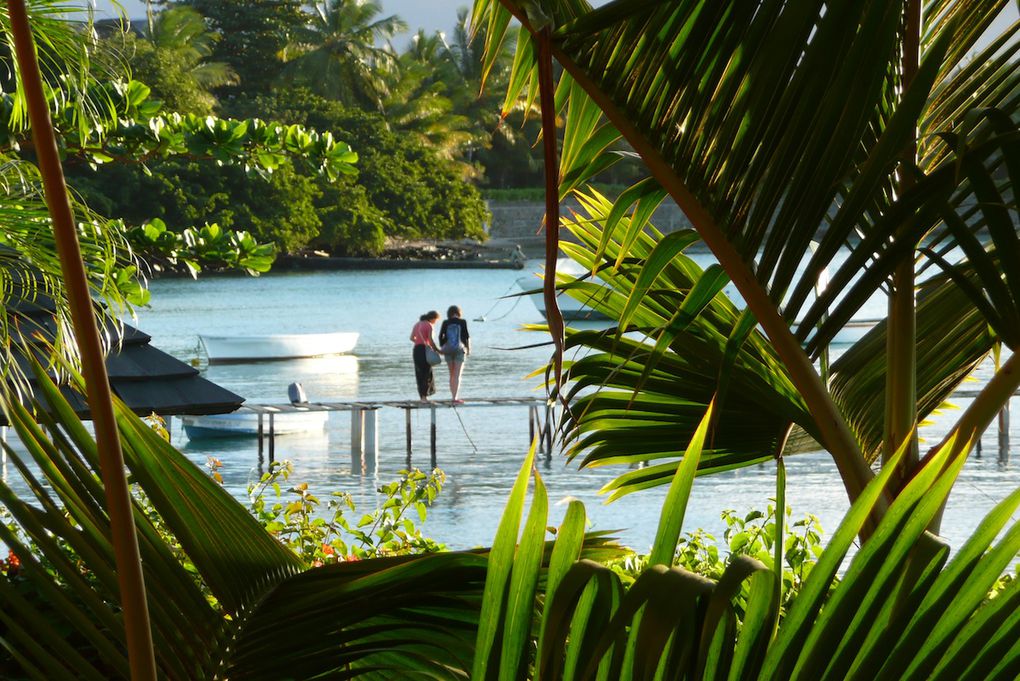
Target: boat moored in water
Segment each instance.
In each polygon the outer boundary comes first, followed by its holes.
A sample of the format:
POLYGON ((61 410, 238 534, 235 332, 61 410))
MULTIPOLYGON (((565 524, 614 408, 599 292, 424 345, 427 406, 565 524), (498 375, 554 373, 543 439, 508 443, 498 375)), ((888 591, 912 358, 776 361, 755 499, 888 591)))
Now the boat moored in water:
POLYGON ((203 334, 199 336, 210 363, 261 361, 315 357, 345 354, 353 351, 359 338, 358 332, 332 332, 324 333, 252 335, 230 336, 209 335, 203 334))
MULTIPOLYGON (((606 321, 610 319, 607 315, 595 309, 565 292, 560 292, 557 297, 557 303, 564 321, 606 321)), ((516 280, 518 286, 533 303, 543 317, 547 317, 546 306, 542 288, 541 272, 530 276, 521 277, 516 280)), ((580 278, 585 274, 585 270, 573 260, 568 258, 560 258, 557 262, 557 273, 563 273, 575 278, 580 278)))
MULTIPOLYGON (((240 411, 226 414, 199 416, 182 416, 183 427, 189 439, 256 436, 259 434, 259 414, 251 411, 240 411)), ((302 433, 324 432, 328 419, 328 411, 287 411, 273 415, 273 431, 275 435, 284 435, 302 433)), ((263 433, 268 434, 268 417, 263 414, 263 433)))
MULTIPOLYGON (((605 321, 610 318, 606 315, 585 305, 580 301, 564 293, 560 293, 557 298, 558 305, 564 321, 605 321)), ((533 292, 541 287, 541 282, 533 277, 522 277, 516 280, 519 287, 533 303, 543 317, 547 317, 545 301, 542 291, 533 292)))

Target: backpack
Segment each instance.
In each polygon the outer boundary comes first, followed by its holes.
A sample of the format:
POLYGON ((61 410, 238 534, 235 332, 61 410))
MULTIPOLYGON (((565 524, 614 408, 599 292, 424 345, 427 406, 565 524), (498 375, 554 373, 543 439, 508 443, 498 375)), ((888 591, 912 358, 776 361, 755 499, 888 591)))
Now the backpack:
POLYGON ((460 338, 460 334, 461 328, 459 323, 448 323, 446 331, 446 339, 441 348, 441 352, 445 354, 455 354, 463 350, 464 348, 460 338))

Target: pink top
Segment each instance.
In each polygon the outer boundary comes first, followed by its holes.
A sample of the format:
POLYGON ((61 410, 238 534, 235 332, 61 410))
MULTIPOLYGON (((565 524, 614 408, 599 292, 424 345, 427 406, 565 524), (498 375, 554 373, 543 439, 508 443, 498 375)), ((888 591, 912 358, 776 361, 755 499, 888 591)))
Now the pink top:
POLYGON ((411 335, 411 339, 415 345, 426 345, 431 347, 433 343, 432 336, 433 326, 429 321, 423 320, 416 323, 412 329, 411 335))

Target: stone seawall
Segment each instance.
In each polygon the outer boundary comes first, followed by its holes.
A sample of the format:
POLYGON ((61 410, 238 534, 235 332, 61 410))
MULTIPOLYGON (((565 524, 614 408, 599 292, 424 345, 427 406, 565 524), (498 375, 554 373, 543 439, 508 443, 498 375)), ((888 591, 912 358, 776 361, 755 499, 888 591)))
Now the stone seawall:
MULTIPOLYGON (((544 203, 536 201, 487 201, 488 207, 493 216, 489 230, 490 237, 495 239, 526 240, 541 237, 541 226, 544 213, 544 203)), ((673 202, 667 198, 654 214, 651 221, 656 228, 666 233, 691 226, 686 217, 673 202)), ((580 205, 572 199, 561 203, 561 214, 569 216, 572 211, 580 211, 580 205)))

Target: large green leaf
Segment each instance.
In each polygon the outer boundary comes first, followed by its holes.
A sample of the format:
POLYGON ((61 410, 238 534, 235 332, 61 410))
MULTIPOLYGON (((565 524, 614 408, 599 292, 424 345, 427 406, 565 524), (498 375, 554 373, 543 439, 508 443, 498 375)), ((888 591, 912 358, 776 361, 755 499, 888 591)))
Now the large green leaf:
MULTIPOLYGON (((864 461, 875 452, 872 434, 885 430, 875 391, 843 387, 838 406, 811 362, 867 302, 882 294, 889 274, 915 261, 921 240, 942 255, 920 260, 921 269, 937 261, 969 296, 964 313, 971 321, 983 316, 1009 345, 1018 334, 1013 275, 1017 219, 1011 189, 1017 155, 1012 115, 1020 95, 1020 69, 1016 68, 1020 26, 1009 26, 975 57, 971 58, 1005 1, 941 0, 924 7, 918 62, 913 65, 904 5, 828 0, 731 3, 615 1, 593 10, 567 1, 478 0, 478 13, 510 11, 529 33, 553 26, 553 52, 569 77, 570 106, 589 112, 578 101, 578 84, 643 159, 656 182, 643 181, 625 193, 587 245, 596 257, 563 248, 617 291, 620 277, 602 266, 641 263, 639 231, 660 239, 638 212, 619 230, 635 197, 658 185, 667 190, 717 257, 767 335, 814 424, 794 421, 832 453, 852 497, 869 478, 864 461), (964 261, 947 264, 947 254, 987 232, 995 243, 991 253, 971 248, 964 261), (623 235, 614 258, 602 258, 617 230, 623 235), (817 281, 826 270, 833 276, 830 288, 818 294, 817 281), (992 107, 1002 113, 982 117, 992 107)), ((933 409, 975 362, 981 342, 953 355, 962 362, 951 366, 929 351, 918 365, 921 413, 933 409)), ((653 315, 669 319, 692 290, 670 281, 660 292, 640 288, 623 308, 614 293, 597 301, 603 311, 629 322, 639 301, 653 315)), ((671 347, 697 343, 646 317, 634 317, 633 329, 657 339, 653 354, 641 361, 648 381, 671 347)), ((575 159, 583 131, 600 130, 600 150, 609 132, 586 115, 583 121, 564 119, 564 156, 575 159)), ((598 366, 594 372, 579 362, 585 389, 595 388, 600 373, 608 389, 627 367, 598 366)), ((588 443, 602 448, 599 458, 628 457, 611 434, 598 434, 588 443)), ((720 420, 730 398, 730 359, 723 363, 720 420)), ((705 404, 701 383, 671 393, 696 404, 705 404)), ((588 420, 592 431, 628 422, 614 413, 614 419, 588 420)), ((574 187, 582 180, 573 161, 560 169, 574 187)), ((630 381, 636 403, 645 389, 644 381, 630 381)), ((591 296, 591 286, 569 285, 564 290, 591 296)), ((882 360, 873 356, 869 380, 882 360)))

